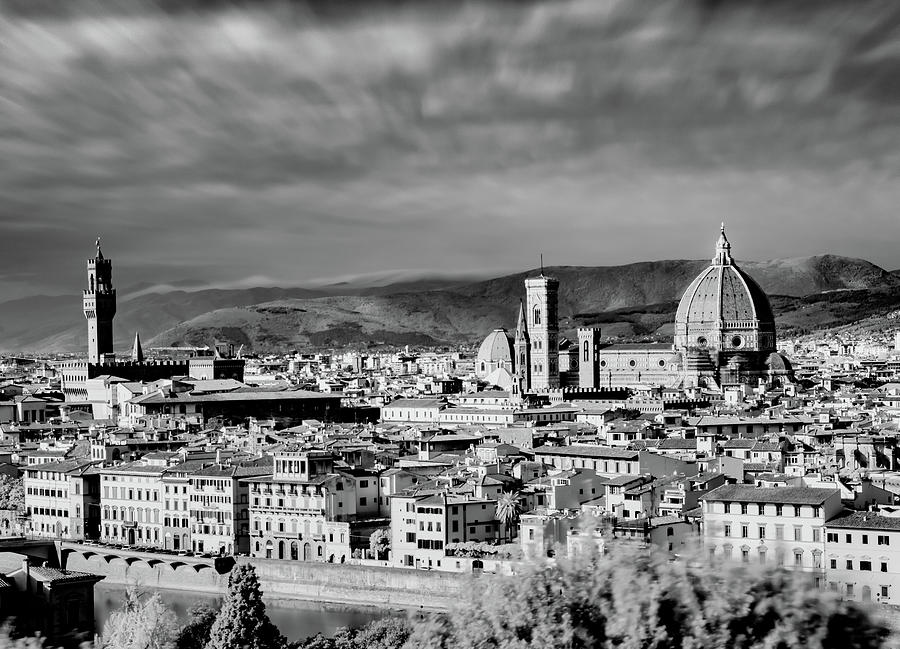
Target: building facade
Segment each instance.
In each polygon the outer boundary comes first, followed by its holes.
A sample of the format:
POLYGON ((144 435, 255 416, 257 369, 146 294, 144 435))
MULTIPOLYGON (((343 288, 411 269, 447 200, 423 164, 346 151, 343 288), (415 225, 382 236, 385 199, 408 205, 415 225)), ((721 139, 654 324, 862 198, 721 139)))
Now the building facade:
POLYGON ((799 487, 755 487, 747 485, 724 485, 713 490, 701 497, 703 544, 710 555, 747 563, 774 565, 813 573, 820 586, 825 574, 825 524, 843 510, 838 489, 799 487))

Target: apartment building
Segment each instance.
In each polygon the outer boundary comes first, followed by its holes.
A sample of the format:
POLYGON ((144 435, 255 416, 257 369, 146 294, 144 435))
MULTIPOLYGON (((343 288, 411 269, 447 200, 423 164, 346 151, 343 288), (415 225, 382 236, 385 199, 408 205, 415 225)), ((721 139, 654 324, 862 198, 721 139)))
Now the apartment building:
POLYGON ((161 478, 163 494, 163 549, 178 551, 186 551, 194 549, 191 540, 190 483, 191 474, 206 465, 203 461, 190 460, 167 468, 161 478))
POLYGON ((190 538, 193 551, 200 553, 231 554, 237 553, 248 554, 250 550, 249 484, 241 479, 267 475, 271 475, 272 467, 270 457, 258 460, 239 463, 233 465, 217 463, 193 471, 189 476, 190 538))
POLYGON ((29 519, 28 527, 31 533, 42 537, 78 540, 97 538, 100 524, 100 477, 96 469, 96 464, 84 458, 30 465, 24 472, 23 483, 25 494, 25 511, 29 519))
POLYGON ((156 465, 148 465, 138 461, 117 466, 99 469, 101 493, 101 522, 100 537, 102 541, 124 545, 163 548, 164 501, 161 494, 163 486, 161 479, 167 467, 156 465))
POLYGON ((701 496, 712 489, 724 485, 727 477, 722 473, 702 473, 695 476, 674 479, 669 481, 661 487, 657 512, 658 516, 679 516, 697 507, 701 496))
POLYGON ((845 600, 872 601, 895 606, 900 604, 900 517, 885 516, 870 512, 854 512, 846 511, 826 523, 825 563, 826 581, 829 589, 840 593, 845 600))
POLYGON ((824 576, 825 523, 842 511, 840 492, 836 489, 801 487, 755 487, 747 485, 724 485, 713 490, 701 497, 702 511, 703 544, 711 556, 721 556, 745 562, 772 564, 815 573, 819 584, 824 576))
POLYGON ((250 555, 254 557, 324 562, 344 562, 350 558, 352 551, 350 522, 357 514, 357 498, 353 480, 336 473, 332 454, 326 451, 285 449, 275 454, 273 467, 264 475, 245 478, 249 491, 250 555))
POLYGON ((430 490, 424 493, 400 494, 391 497, 391 534, 392 562, 397 566, 423 568, 440 568, 446 554, 446 544, 474 541, 486 542, 497 540, 501 523, 496 519, 496 500, 475 498, 468 494, 456 494, 430 490))

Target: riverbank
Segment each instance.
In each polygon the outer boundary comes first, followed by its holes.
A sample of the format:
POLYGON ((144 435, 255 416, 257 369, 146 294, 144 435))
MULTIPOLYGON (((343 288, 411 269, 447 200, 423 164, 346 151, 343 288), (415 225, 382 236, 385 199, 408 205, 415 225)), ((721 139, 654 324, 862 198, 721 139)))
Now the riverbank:
MULTIPOLYGON (((237 562, 251 564, 256 568, 265 596, 279 602, 309 602, 348 606, 353 608, 368 607, 381 609, 446 610, 463 595, 473 577, 466 574, 341 564, 298 562, 240 557, 237 562)), ((169 555, 112 550, 64 542, 65 567, 70 570, 88 572, 104 576, 104 584, 125 586, 135 584, 145 588, 204 593, 221 596, 227 588, 228 573, 218 574, 211 560, 191 559, 169 555)))
MULTIPOLYGON (((390 610, 368 607, 352 607, 291 600, 287 601, 264 596, 267 613, 270 619, 290 641, 296 641, 321 633, 326 636, 331 636, 341 627, 359 628, 375 620, 394 615, 403 615, 402 611, 390 610)), ((214 609, 219 609, 222 600, 220 595, 182 590, 158 589, 152 592, 159 594, 164 602, 175 614, 179 625, 189 621, 189 611, 192 606, 205 603, 214 609)), ((94 604, 96 628, 100 632, 112 612, 120 608, 124 598, 126 585, 99 583, 95 588, 94 604)))

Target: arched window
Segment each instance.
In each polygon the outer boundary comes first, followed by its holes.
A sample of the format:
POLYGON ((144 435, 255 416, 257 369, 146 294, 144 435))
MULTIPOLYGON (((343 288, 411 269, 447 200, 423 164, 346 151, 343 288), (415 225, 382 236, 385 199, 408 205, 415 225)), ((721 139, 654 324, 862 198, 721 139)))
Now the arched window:
POLYGON ((589 357, 589 341, 585 340, 583 344, 583 362, 589 362, 590 358, 589 357))
POLYGON ((533 311, 533 324, 536 325, 540 325, 541 323, 541 314, 540 307, 536 306, 533 311))

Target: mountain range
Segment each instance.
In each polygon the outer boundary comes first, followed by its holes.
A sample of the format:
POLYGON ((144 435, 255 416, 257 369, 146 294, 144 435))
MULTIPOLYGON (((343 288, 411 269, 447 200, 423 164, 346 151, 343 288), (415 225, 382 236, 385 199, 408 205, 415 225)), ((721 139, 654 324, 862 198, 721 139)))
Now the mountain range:
MULTIPOLYGON (((180 344, 210 344, 213 339, 228 339, 258 353, 298 348, 376 345, 427 345, 475 343, 495 327, 514 328, 519 300, 524 297, 523 280, 539 271, 532 270, 480 281, 432 277, 381 286, 350 282, 313 288, 270 288, 149 291, 144 287, 120 292, 133 296, 119 301, 115 322, 116 352, 126 353, 136 330, 147 347, 180 344)), ((543 271, 559 279, 561 331, 570 335, 581 324, 601 324, 603 336, 625 339, 665 339, 671 336, 676 304, 691 281, 710 262, 703 260, 666 260, 605 267, 551 267, 543 271)), ((781 335, 796 334, 845 324, 900 308, 900 272, 889 272, 865 260, 828 255, 739 263, 756 280, 770 296, 781 335)), ((36 296, 0 303, 0 350, 11 352, 43 351, 78 352, 85 348, 85 329, 79 295, 67 296, 36 296)))

